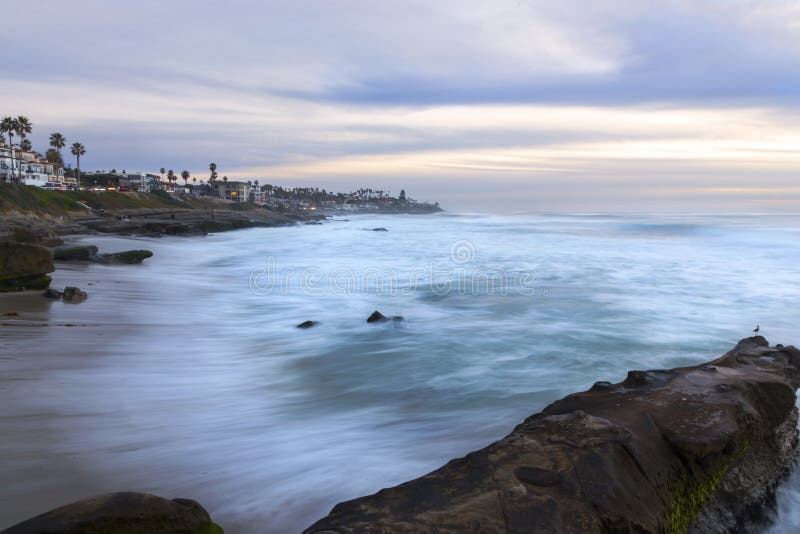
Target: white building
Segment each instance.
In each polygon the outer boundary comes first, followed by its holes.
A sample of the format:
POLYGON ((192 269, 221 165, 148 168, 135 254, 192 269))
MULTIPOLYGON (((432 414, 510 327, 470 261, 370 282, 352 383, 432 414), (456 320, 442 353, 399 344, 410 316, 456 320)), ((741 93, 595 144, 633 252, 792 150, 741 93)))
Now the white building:
POLYGON ((19 180, 21 184, 51 189, 72 189, 78 187, 75 178, 67 178, 63 176, 62 169, 46 161, 37 153, 13 150, 6 147, 0 147, 0 182, 10 183, 19 180))

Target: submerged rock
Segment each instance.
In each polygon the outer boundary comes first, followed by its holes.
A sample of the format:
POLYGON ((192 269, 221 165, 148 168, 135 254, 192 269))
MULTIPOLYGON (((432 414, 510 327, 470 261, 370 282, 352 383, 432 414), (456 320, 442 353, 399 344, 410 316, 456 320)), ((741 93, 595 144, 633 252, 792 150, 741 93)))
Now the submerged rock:
POLYGON ((317 325, 319 323, 318 322, 310 320, 308 320, 296 325, 296 328, 305 329, 310 328, 317 325))
POLYGON ((377 232, 388 232, 388 229, 387 229, 383 227, 376 227, 378 228, 373 228, 372 231, 377 232))
POLYGON ((98 251, 97 247, 93 245, 82 245, 80 246, 71 246, 55 248, 53 251, 54 260, 58 261, 88 261, 96 259, 98 251))
POLYGON ((69 287, 65 287, 63 294, 63 301, 69 303, 79 303, 84 301, 88 299, 88 294, 80 289, 72 286, 67 286, 69 287))
POLYGON ((399 322, 405 319, 401 316, 396 316, 388 317, 384 315, 380 312, 376 310, 367 318, 367 323, 379 323, 393 321, 399 322))
POLYGON ((152 252, 148 250, 131 250, 122 252, 105 254, 100 255, 97 259, 97 262, 109 264, 141 264, 144 260, 153 256, 152 252))
POLYGON ((42 295, 48 299, 59 300, 62 298, 63 294, 62 292, 49 288, 42 295))
POLYGON ((7 292, 28 290, 45 289, 49 286, 51 279, 46 275, 54 270, 53 255, 48 248, 38 245, 26 243, 20 243, 13 241, 1 241, 0 246, 0 292, 7 292))
POLYGON ((223 534, 223 529, 214 523, 205 509, 196 501, 188 499, 178 499, 168 500, 151 494, 124 492, 110 494, 69 504, 10 527, 2 534, 125 534, 133 532, 144 534, 168 533, 173 534, 223 534))
POLYGON ((702 532, 755 531, 772 502, 776 486, 787 473, 798 455, 798 436, 795 392, 800 385, 800 351, 794 348, 770 348, 762 337, 743 339, 732 351, 710 363, 693 367, 630 373, 624 382, 613 384, 599 382, 589 391, 569 395, 527 419, 508 436, 420 478, 369 496, 338 504, 329 515, 308 528, 305 533, 406 532, 702 532))

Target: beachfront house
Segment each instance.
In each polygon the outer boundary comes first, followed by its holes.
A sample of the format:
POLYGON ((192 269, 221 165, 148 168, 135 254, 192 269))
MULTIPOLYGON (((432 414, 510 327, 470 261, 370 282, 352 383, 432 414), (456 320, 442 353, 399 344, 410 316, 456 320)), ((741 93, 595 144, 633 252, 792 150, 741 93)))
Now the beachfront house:
POLYGON ((16 182, 19 178, 19 183, 27 185, 51 189, 74 189, 78 186, 75 178, 65 177, 61 168, 45 160, 39 153, 15 150, 0 146, 0 183, 16 182))
POLYGON ((149 192, 158 188, 159 177, 153 174, 142 172, 125 172, 120 181, 120 185, 123 185, 123 183, 132 189, 144 192, 149 192))
POLYGON ((232 181, 215 181, 213 185, 215 196, 229 200, 243 203, 247 202, 250 196, 251 185, 246 182, 232 181))

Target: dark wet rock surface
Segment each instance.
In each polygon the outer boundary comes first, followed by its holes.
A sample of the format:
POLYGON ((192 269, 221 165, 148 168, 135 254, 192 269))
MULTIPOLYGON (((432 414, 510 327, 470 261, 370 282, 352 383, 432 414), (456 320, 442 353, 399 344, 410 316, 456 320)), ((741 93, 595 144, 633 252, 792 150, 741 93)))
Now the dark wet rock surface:
POLYGON ((168 500, 154 495, 141 493, 121 492, 106 495, 69 504, 23 522, 4 530, 2 534, 125 534, 133 533, 144 534, 222 534, 223 530, 212 521, 207 511, 196 501, 185 499, 168 500))
POLYGON ((400 322, 405 320, 402 316, 391 316, 391 317, 383 315, 380 311, 376 310, 366 319, 367 323, 380 323, 393 321, 394 322, 400 322))
POLYGON ((29 243, 22 243, 14 241, 0 241, 0 292, 7 292, 40 289, 46 289, 50 283, 50 277, 46 274, 54 271, 53 254, 49 249, 43 246, 29 243))
POLYGON ((98 253, 98 247, 91 245, 80 245, 78 246, 70 246, 58 247, 53 250, 54 259, 57 261, 89 261, 94 259, 98 253))
POLYGON ((152 252, 148 250, 131 250, 122 252, 102 254, 95 260, 101 263, 112 264, 141 264, 144 260, 153 256, 152 252))
POLYGON ((69 303, 74 303, 76 304, 84 301, 88 299, 88 294, 80 289, 72 286, 69 286, 64 289, 62 296, 64 302, 69 303))
POLYGON ((310 320, 308 320, 296 325, 297 328, 304 329, 312 328, 318 324, 318 322, 310 320))
POLYGON ((632 371, 622 383, 596 383, 590 390, 565 397, 525 420, 510 435, 420 478, 369 496, 338 504, 329 515, 308 528, 306 533, 407 532, 707 532, 758 531, 773 504, 775 486, 785 477, 797 457, 798 434, 795 392, 800 384, 800 351, 792 347, 769 347, 764 337, 743 339, 731 352, 705 365, 668 370, 632 371))

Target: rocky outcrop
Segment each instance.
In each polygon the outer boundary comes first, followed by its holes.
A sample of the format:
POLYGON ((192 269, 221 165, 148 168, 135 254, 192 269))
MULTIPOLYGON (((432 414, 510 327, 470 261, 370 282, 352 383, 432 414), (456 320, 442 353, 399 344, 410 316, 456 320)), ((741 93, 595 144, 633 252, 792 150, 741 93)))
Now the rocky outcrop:
POLYGON ((50 283, 50 277, 46 275, 54 270, 53 255, 49 249, 39 245, 9 241, 1 241, 0 246, 0 292, 5 292, 40 289, 46 289, 50 283))
POLYGON ((130 250, 122 252, 102 254, 95 260, 101 263, 112 264, 141 264, 144 260, 153 256, 152 252, 148 250, 130 250))
POLYGON ((323 219, 324 215, 294 214, 280 214, 264 209, 243 209, 249 206, 242 205, 242 209, 214 210, 161 209, 145 210, 120 210, 113 214, 75 218, 77 223, 94 232, 108 234, 149 236, 174 235, 179 236, 198 235, 254 227, 262 227, 283 226, 307 220, 323 219))
POLYGON ((315 321, 309 320, 307 320, 303 322, 296 325, 296 328, 302 329, 306 329, 311 328, 319 324, 315 321))
POLYGON ((145 249, 124 251, 122 252, 98 254, 98 247, 93 245, 77 245, 73 246, 64 246, 53 249, 53 255, 55 260, 60 261, 88 261, 107 264, 140 264, 146 259, 153 256, 153 252, 145 249))
POLYGON ((169 500, 150 494, 124 492, 104 495, 99 497, 73 503, 56 509, 6 529, 1 534, 126 534, 134 532, 141 534, 223 534, 223 529, 213 523, 207 511, 198 502, 187 499, 179 499, 169 500))
POLYGON ((794 394, 800 384, 800 351, 792 347, 769 347, 763 337, 743 339, 732 351, 712 362, 693 367, 651 371, 631 371, 623 383, 596 383, 590 390, 565 397, 523 422, 508 436, 420 478, 369 496, 336 505, 330 514, 307 529, 306 533, 413 532, 702 532, 756 531, 774 496, 775 487, 792 466, 798 451, 797 413, 794 394))
POLYGON ((98 247, 93 245, 78 245, 74 246, 57 247, 53 250, 54 260, 59 261, 92 261, 97 257, 98 251, 98 247))

